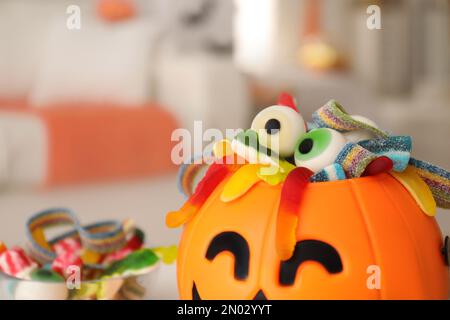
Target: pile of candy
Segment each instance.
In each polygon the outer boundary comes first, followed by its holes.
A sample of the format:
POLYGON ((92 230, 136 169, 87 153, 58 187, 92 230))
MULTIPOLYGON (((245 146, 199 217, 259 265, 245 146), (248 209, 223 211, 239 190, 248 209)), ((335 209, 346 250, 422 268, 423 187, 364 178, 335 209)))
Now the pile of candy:
POLYGON ((145 235, 143 231, 135 226, 131 220, 127 220, 122 223, 111 221, 100 222, 86 226, 81 226, 76 217, 69 209, 51 209, 39 213, 30 218, 27 224, 27 239, 25 249, 16 246, 9 248, 0 241, 0 271, 9 276, 4 278, 12 284, 7 288, 12 299, 139 299, 144 297, 146 290, 139 282, 139 276, 146 275, 156 267, 161 260, 165 263, 172 263, 176 257, 176 246, 153 248, 144 248, 145 235), (73 226, 73 230, 51 240, 47 241, 44 231, 49 227, 68 225, 73 226))
POLYGON ((166 215, 166 224, 170 227, 178 227, 190 221, 199 211, 217 187, 223 182, 223 188, 220 195, 221 202, 228 203, 234 201, 243 196, 257 184, 264 182, 272 186, 281 185, 281 191, 277 217, 277 250, 281 259, 288 260, 294 252, 297 217, 303 195, 310 183, 326 183, 332 181, 374 176, 382 174, 389 174, 404 186, 427 216, 434 216, 438 207, 450 209, 450 172, 432 164, 412 157, 412 140, 410 136, 393 135, 381 129, 370 119, 360 116, 348 114, 338 102, 331 100, 312 114, 312 122, 306 122, 299 111, 293 98, 287 94, 281 94, 278 104, 266 108, 259 112, 253 120, 250 129, 240 132, 231 140, 221 140, 214 145, 211 159, 202 164, 191 163, 183 165, 179 172, 179 188, 189 198, 179 210, 170 212, 166 215))
POLYGON ((418 201, 423 210, 429 215, 434 215, 436 205, 443 208, 450 208, 450 172, 429 163, 412 157, 412 140, 410 136, 393 135, 379 128, 376 123, 365 117, 348 114, 338 102, 331 100, 312 114, 312 122, 306 122, 299 111, 293 98, 287 94, 281 94, 278 104, 264 109, 254 118, 250 129, 241 132, 231 141, 225 139, 214 144, 212 157, 204 164, 191 163, 181 166, 179 173, 179 187, 184 194, 189 197, 196 193, 197 181, 204 181, 197 186, 205 185, 205 167, 208 163, 221 164, 225 163, 228 167, 220 169, 233 172, 233 177, 228 181, 220 199, 227 203, 241 196, 255 184, 262 180, 271 185, 276 185, 284 182, 292 171, 301 170, 308 176, 306 181, 315 183, 372 176, 382 173, 390 173, 406 187, 418 201))

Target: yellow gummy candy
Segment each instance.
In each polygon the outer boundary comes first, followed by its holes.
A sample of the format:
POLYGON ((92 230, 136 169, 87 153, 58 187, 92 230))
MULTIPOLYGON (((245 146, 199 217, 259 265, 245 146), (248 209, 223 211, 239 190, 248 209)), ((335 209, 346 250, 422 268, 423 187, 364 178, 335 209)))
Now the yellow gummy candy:
POLYGON ((49 251, 52 251, 52 249, 48 243, 44 232, 42 228, 38 228, 33 231, 32 232, 32 236, 35 242, 43 248, 44 248, 49 251))
POLYGON ((173 246, 153 248, 155 249, 152 250, 162 259, 163 263, 167 264, 171 264, 176 260, 177 256, 177 246, 175 245, 171 245, 173 246))
POLYGON ((84 249, 82 253, 81 258, 84 264, 97 264, 100 260, 102 256, 100 253, 94 252, 88 249, 84 249))
POLYGON ((263 180, 267 183, 271 185, 276 185, 284 181, 289 173, 296 167, 288 162, 280 159, 279 163, 279 167, 272 166, 266 167, 261 167, 257 174, 259 178, 263 180))
POLYGON ((220 159, 226 156, 233 154, 230 141, 226 139, 224 139, 215 143, 213 147, 213 153, 215 157, 220 159))
POLYGON ((406 170, 402 172, 396 172, 392 171, 391 174, 394 177, 406 188, 426 215, 430 216, 434 216, 436 212, 436 203, 431 191, 428 186, 417 174, 412 166, 408 166, 406 170))
POLYGON ((238 198, 244 194, 254 185, 261 180, 257 174, 262 165, 258 164, 247 164, 238 169, 228 181, 225 186, 220 197, 223 202, 229 202, 238 198))
POLYGON ((98 290, 99 284, 94 282, 91 283, 87 282, 81 282, 80 284, 80 288, 78 289, 71 290, 71 298, 74 300, 90 300, 97 296, 96 295, 98 290))
POLYGON ((99 283, 99 287, 97 293, 97 299, 100 300, 112 300, 119 291, 122 286, 124 282, 124 279, 120 278, 107 277, 103 277, 101 282, 99 283))

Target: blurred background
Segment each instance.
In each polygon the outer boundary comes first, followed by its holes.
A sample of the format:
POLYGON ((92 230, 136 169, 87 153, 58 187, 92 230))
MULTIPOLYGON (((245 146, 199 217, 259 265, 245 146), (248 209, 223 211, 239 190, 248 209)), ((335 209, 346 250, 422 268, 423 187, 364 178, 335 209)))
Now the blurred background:
MULTIPOLYGON (((194 120, 203 120, 203 128, 246 128, 259 109, 274 104, 280 91, 287 91, 295 96, 305 118, 332 98, 338 100, 350 113, 364 115, 374 120, 380 127, 395 133, 413 136, 414 156, 450 169, 450 111, 449 24, 450 0, 398 0, 394 1, 330 0, 0 0, 0 239, 10 244, 23 241, 25 219, 34 212, 50 207, 60 206, 72 208, 84 223, 113 218, 122 220, 131 217, 146 230, 150 245, 176 244, 180 230, 167 230, 164 224, 165 213, 180 206, 184 200, 176 188, 176 168, 170 160, 172 130, 179 127, 192 130, 194 120), (369 28, 367 22, 377 14, 370 5, 380 9, 380 29, 369 28)), ((176 298, 174 268, 162 272, 155 298, 176 298)), ((438 219, 444 234, 450 234, 450 212, 439 212, 438 219)))

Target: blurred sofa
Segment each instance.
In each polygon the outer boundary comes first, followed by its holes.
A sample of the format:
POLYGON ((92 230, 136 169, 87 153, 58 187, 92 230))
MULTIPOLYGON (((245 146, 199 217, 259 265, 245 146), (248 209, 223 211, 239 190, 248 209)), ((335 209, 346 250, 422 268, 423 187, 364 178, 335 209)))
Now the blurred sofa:
POLYGON ((177 127, 192 128, 193 120, 203 120, 204 127, 227 128, 244 127, 248 120, 249 107, 245 80, 235 67, 230 54, 216 54, 200 49, 181 50, 167 40, 165 26, 148 15, 148 10, 139 10, 137 15, 129 20, 112 23, 99 17, 94 1, 65 1, 43 0, 38 3, 24 0, 5 0, 0 3, 0 36, 3 40, 0 44, 0 145, 3 150, 0 156, 0 185, 16 186, 54 185, 147 176, 174 170, 170 157, 171 146, 170 134, 177 127), (81 8, 81 28, 75 31, 67 27, 66 22, 70 14, 66 12, 67 7, 74 4, 81 8))

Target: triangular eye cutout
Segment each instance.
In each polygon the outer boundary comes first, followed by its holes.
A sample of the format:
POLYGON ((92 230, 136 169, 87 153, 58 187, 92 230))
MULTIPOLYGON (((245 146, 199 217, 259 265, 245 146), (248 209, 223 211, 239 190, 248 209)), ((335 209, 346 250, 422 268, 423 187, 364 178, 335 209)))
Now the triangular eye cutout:
POLYGON ((278 105, 286 106, 287 107, 291 108, 297 112, 299 112, 297 108, 295 100, 292 96, 287 93, 284 92, 280 94, 278 98, 278 105))

